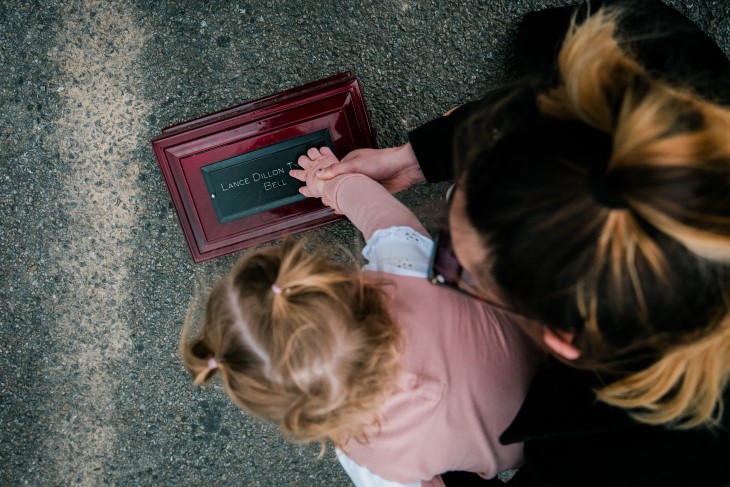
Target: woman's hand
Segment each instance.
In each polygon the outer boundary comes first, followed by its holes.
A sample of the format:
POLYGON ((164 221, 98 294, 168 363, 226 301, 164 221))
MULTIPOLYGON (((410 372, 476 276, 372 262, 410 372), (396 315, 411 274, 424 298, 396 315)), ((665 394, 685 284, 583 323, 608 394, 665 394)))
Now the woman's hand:
POLYGON ((329 148, 325 146, 319 149, 311 148, 307 151, 307 154, 299 157, 296 163, 303 169, 297 170, 291 170, 289 173, 290 176, 306 183, 306 186, 299 187, 299 192, 308 197, 314 197, 321 198, 324 181, 315 176, 326 168, 333 165, 337 165, 338 160, 329 148))
POLYGON ((358 149, 351 152, 344 157, 340 163, 331 165, 316 174, 317 178, 323 180, 331 179, 338 175, 350 173, 361 173, 379 182, 391 193, 395 193, 425 180, 425 179, 409 142, 402 146, 382 149, 358 149))

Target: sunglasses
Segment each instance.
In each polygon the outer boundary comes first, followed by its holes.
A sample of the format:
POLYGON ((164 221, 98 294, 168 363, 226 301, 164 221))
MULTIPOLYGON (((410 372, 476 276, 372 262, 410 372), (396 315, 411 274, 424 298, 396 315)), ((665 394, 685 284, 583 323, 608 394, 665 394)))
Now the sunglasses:
MULTIPOLYGON (((475 290, 479 288, 470 274, 466 271, 458 260, 453 248, 451 236, 446 224, 440 229, 435 231, 433 235, 434 246, 429 260, 428 277, 432 284, 440 285, 482 301, 485 299, 475 290)), ((445 197, 447 206, 451 206, 456 188, 456 182, 448 188, 445 197)))
POLYGON ((434 284, 446 287, 484 302, 489 302, 477 292, 478 286, 473 278, 463 267, 459 261, 454 251, 449 231, 445 229, 440 229, 435 232, 433 236, 434 246, 429 260, 428 279, 434 284))
POLYGON ((528 317, 508 307, 499 299, 486 297, 473 277, 463 268, 454 251, 450 233, 445 227, 434 232, 433 236, 434 246, 429 260, 428 279, 433 284, 445 287, 515 316, 523 319, 528 317))

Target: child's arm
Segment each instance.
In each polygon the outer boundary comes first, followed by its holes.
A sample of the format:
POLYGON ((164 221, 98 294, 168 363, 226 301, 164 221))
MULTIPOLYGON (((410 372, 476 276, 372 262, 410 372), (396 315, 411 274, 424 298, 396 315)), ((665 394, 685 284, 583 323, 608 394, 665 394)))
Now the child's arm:
POLYGON ((336 211, 345 215, 363 234, 366 240, 370 239, 374 232, 380 229, 399 226, 409 227, 427 237, 428 233, 416 216, 381 185, 368 177, 361 174, 341 175, 324 183, 322 201, 336 211))
POLYGON ((289 172, 293 177, 307 182, 307 186, 299 189, 305 196, 321 197, 324 203, 345 216, 364 234, 366 240, 370 239, 374 232, 380 229, 398 226, 407 226, 428 237, 428 233, 415 215, 389 193, 382 185, 362 174, 348 174, 339 176, 327 181, 322 181, 315 176, 317 170, 338 162, 336 158, 328 148, 310 149, 306 156, 301 156, 298 162, 303 169, 289 172))

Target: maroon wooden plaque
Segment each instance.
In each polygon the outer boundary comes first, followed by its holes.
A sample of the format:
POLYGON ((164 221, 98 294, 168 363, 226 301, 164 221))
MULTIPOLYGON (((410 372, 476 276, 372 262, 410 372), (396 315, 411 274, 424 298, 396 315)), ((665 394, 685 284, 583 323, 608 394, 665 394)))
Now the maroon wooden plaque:
POLYGON ((302 183, 288 175, 288 170, 309 147, 328 145, 339 158, 354 149, 376 146, 359 79, 350 73, 346 72, 331 77, 163 129, 162 135, 152 140, 154 151, 193 260, 199 262, 227 254, 290 234, 332 223, 343 218, 321 204, 321 200, 299 196, 297 189, 302 183))

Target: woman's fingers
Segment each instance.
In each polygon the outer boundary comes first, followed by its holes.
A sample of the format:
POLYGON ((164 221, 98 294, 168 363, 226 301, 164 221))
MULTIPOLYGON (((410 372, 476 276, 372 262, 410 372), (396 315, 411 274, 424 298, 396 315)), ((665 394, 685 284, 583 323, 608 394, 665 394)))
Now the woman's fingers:
POLYGON ((361 173, 361 166, 356 160, 351 162, 341 162, 337 164, 333 164, 324 169, 324 170, 317 173, 316 176, 321 179, 331 179, 338 175, 350 173, 361 173))

